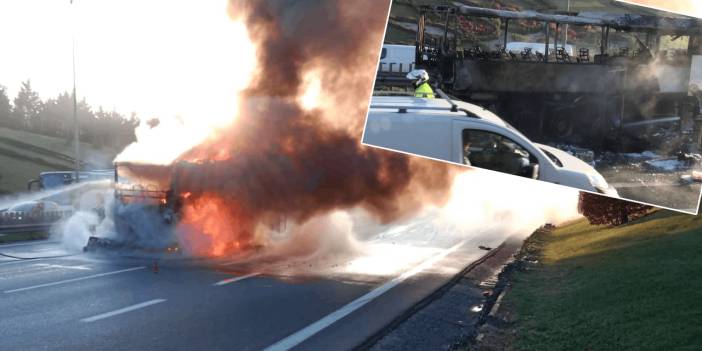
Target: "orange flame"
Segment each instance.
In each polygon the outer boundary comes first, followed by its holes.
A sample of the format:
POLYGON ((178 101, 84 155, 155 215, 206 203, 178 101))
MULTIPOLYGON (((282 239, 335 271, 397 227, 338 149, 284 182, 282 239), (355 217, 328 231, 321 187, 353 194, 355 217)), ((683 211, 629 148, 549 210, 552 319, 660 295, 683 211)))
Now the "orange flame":
POLYGON ((253 234, 250 230, 250 222, 237 204, 232 201, 227 201, 222 197, 212 194, 204 194, 197 197, 193 196, 183 208, 183 218, 181 222, 188 234, 183 239, 190 250, 194 255, 213 257, 233 254, 247 249, 252 246, 253 234))

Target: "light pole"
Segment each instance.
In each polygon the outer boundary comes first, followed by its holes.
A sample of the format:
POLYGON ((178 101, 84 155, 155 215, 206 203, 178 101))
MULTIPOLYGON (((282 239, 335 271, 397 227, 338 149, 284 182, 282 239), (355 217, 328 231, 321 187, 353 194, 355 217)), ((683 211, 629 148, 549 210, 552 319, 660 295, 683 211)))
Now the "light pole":
MULTIPOLYGON (((568 29, 568 25, 566 22, 565 27, 565 29, 563 47, 564 49, 564 51, 567 44, 568 29)), ((570 0, 568 0, 567 5, 567 11, 569 14, 570 10, 570 0)))
MULTIPOLYGON (((71 5, 72 23, 72 67, 73 89, 73 112, 74 146, 74 158, 75 162, 74 166, 75 178, 76 183, 80 181, 79 175, 80 173, 80 151, 79 126, 77 112, 76 78, 75 59, 75 17, 76 17, 74 8, 71 5)), ((70 4, 73 5, 73 0, 70 0, 70 4)))

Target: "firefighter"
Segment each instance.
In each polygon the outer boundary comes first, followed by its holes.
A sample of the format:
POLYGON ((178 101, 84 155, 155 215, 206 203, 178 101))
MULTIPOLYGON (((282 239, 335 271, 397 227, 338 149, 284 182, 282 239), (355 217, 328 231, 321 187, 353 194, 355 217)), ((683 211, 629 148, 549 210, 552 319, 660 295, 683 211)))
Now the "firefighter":
POLYGON ((415 97, 428 98, 435 98, 434 93, 431 87, 428 83, 429 78, 429 74, 423 69, 411 70, 407 75, 406 78, 412 80, 415 87, 415 97))

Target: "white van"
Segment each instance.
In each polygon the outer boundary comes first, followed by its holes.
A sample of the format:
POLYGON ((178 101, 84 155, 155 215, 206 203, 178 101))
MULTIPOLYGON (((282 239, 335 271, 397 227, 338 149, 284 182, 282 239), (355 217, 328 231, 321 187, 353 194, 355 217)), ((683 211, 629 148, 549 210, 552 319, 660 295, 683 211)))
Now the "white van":
MULTIPOLYGON (((543 54, 545 51, 546 46, 545 43, 518 42, 509 42, 506 46, 506 52, 512 52, 518 54, 522 52, 527 48, 531 49, 532 53, 536 53, 537 51, 543 54)), ((567 44, 565 47, 565 52, 570 56, 574 56, 575 51, 572 45, 567 44)), ((549 48, 549 52, 556 52, 556 47, 554 43, 550 43, 549 48)), ((562 47, 564 46, 559 44, 558 47, 562 47)))
POLYGON ((612 196, 618 196, 617 190, 608 185, 605 179, 593 168, 583 161, 561 150, 532 142, 518 131, 493 113, 476 105, 458 101, 409 97, 373 97, 366 124, 363 140, 364 144, 420 155, 437 159, 545 181, 612 196))
POLYGON ((411 45, 402 45, 384 44, 381 51, 379 66, 379 72, 408 72, 414 69, 415 63, 415 46, 411 45))

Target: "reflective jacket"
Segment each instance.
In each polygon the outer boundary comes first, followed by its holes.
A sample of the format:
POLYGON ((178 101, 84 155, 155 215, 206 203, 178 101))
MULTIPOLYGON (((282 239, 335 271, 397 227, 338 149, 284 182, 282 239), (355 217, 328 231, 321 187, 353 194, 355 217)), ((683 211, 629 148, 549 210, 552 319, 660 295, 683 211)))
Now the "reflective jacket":
POLYGON ((435 98, 434 93, 432 89, 429 84, 426 82, 417 87, 415 91, 415 97, 426 98, 435 98))

